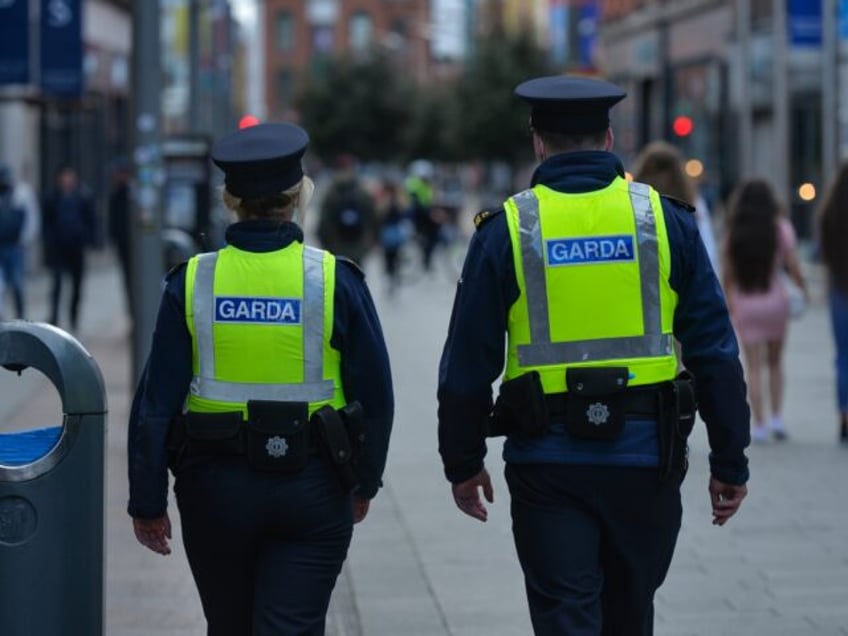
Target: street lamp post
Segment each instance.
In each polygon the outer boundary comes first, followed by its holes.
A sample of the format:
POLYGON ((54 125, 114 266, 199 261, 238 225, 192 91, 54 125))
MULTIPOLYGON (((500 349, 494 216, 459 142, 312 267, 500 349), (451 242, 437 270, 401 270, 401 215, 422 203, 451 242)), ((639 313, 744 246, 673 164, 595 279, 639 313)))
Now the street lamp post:
POLYGON ((837 118, 839 89, 839 77, 837 61, 838 55, 837 24, 838 26, 837 0, 822 0, 822 185, 824 186, 831 181, 839 156, 838 141, 840 132, 837 118))
POLYGON ((159 0, 133 0, 133 41, 133 155, 135 166, 135 182, 133 192, 133 219, 131 239, 133 303, 133 377, 136 382, 140 378, 145 358, 149 350, 159 302, 163 263, 161 235, 161 192, 163 180, 161 133, 161 74, 160 11, 159 0))
POLYGON ((736 0, 736 6, 738 61, 737 77, 739 120, 738 136, 739 178, 745 178, 751 175, 752 169, 752 129, 751 106, 750 77, 750 41, 751 19, 750 0, 736 0))

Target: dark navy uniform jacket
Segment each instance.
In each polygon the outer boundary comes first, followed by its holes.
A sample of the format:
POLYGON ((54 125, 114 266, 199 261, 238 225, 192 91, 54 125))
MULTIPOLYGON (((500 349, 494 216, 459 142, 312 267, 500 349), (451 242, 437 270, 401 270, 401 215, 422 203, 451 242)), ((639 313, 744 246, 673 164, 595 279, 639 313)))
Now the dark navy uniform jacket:
MULTIPOLYGON (((471 241, 456 296, 439 372, 439 444, 447 478, 456 484, 480 472, 486 452, 483 427, 492 406, 492 385, 504 369, 508 309, 520 297, 505 214, 501 209, 482 222, 471 241)), ((682 202, 661 198, 671 253, 670 285, 679 296, 672 331, 681 344, 684 366, 695 375, 699 411, 706 424, 711 449, 710 462, 712 475, 728 484, 742 484, 748 480, 747 460, 743 452, 750 440, 750 418, 738 348, 721 289, 702 244, 694 217, 682 202)), ((533 440, 510 435, 504 446, 504 460, 517 463, 558 463, 652 467, 659 464, 655 421, 628 420, 623 433, 614 441, 576 440, 554 421, 547 435, 533 440)), ((601 151, 582 151, 555 155, 542 162, 532 177, 532 185, 541 184, 560 192, 579 193, 602 189, 625 172, 616 155, 601 151)))
MULTIPOLYGON (((133 517, 156 518, 165 514, 167 502, 166 438, 171 419, 182 411, 192 377, 192 344, 185 317, 185 266, 181 266, 167 276, 148 360, 133 402, 130 418, 128 444, 130 495, 128 510, 133 517)), ((341 354, 341 375, 346 401, 359 400, 367 418, 367 445, 359 467, 360 485, 356 495, 366 498, 372 498, 380 487, 392 424, 394 405, 389 360, 376 310, 361 271, 349 261, 337 258, 334 304, 334 322, 331 343, 341 354)), ((265 252, 282 249, 293 241, 303 242, 303 233, 296 224, 277 221, 254 220, 232 224, 226 232, 226 242, 240 249, 255 252, 265 252)))

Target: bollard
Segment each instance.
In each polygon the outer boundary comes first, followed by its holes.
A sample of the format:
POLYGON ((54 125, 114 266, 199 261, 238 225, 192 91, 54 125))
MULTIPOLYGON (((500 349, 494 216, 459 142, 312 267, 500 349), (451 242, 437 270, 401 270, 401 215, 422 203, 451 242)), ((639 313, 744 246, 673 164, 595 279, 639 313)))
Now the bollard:
POLYGON ((0 435, 0 611, 0 633, 4 636, 50 636, 71 635, 98 636, 103 634, 104 526, 104 478, 106 399, 102 376, 96 362, 80 343, 66 333, 50 325, 18 321, 0 323, 0 365, 13 372, 34 367, 50 379, 60 394, 63 414, 62 425, 42 430, 0 435))

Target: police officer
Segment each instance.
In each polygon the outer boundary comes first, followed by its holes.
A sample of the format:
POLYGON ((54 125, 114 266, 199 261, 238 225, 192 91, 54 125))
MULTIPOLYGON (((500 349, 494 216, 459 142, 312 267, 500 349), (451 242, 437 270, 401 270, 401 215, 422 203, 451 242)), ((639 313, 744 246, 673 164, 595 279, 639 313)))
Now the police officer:
POLYGON ((530 103, 533 146, 539 163, 529 189, 507 199, 502 209, 478 213, 441 360, 438 395, 440 452, 457 507, 470 516, 485 522, 488 513, 480 495, 493 502, 492 483, 484 465, 487 435, 507 434, 504 451, 515 542, 524 577, 533 627, 537 635, 645 635, 653 632, 653 595, 665 577, 681 523, 680 485, 686 470, 686 437, 694 420, 695 396, 711 444, 709 489, 714 524, 722 525, 736 512, 746 494, 749 415, 738 351, 723 297, 687 205, 662 196, 645 185, 627 182, 621 161, 613 153, 608 110, 626 96, 617 86, 595 79, 557 76, 532 79, 517 86, 516 94, 530 103), (678 376, 674 338, 682 344, 682 361, 696 382, 678 376), (503 370, 503 382, 493 409, 491 386, 503 370), (507 337, 504 371, 504 333, 507 337))
POLYGON ((381 483, 393 415, 393 398, 388 357, 378 318, 361 271, 351 262, 305 245, 302 230, 291 219, 305 207, 313 187, 300 166, 309 138, 302 128, 284 123, 255 125, 223 137, 213 146, 212 159, 225 173, 224 201, 240 218, 226 230, 227 245, 219 251, 195 256, 168 274, 147 364, 132 406, 129 436, 130 513, 138 541, 155 552, 168 555, 171 527, 167 511, 167 467, 172 468, 186 551, 211 635, 322 635, 330 596, 346 555, 354 524, 364 519, 381 483), (356 465, 349 463, 357 445, 362 446, 356 465))

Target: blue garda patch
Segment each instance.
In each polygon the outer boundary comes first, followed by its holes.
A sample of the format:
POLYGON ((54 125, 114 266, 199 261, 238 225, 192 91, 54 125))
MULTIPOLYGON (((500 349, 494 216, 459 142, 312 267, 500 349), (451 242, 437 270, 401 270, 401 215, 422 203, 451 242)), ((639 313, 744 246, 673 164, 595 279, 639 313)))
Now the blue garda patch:
POLYGON ((571 265, 610 262, 635 261, 634 240, 632 235, 614 235, 593 237, 561 239, 551 239, 546 241, 547 266, 571 265))
POLYGON ((275 324, 294 325, 301 324, 301 300, 289 298, 261 298, 239 297, 215 297, 215 322, 275 324))

